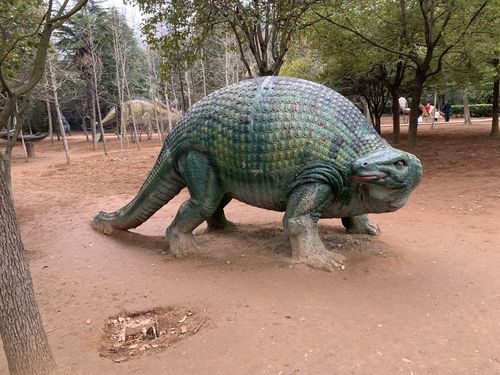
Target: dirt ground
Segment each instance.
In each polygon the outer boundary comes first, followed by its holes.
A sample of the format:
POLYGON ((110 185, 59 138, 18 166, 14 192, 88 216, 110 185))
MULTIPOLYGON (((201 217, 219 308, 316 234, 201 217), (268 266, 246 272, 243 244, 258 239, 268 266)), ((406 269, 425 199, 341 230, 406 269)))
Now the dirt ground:
MULTIPOLYGON (((339 220, 321 220, 321 234, 329 248, 343 252, 349 259, 346 270, 329 273, 289 264, 289 244, 281 228, 282 214, 251 207, 234 200, 227 208, 227 217, 238 225, 236 232, 210 235, 202 226, 195 231, 199 252, 181 260, 170 257, 164 231, 188 193, 184 191, 138 229, 107 236, 93 230, 89 223, 97 210, 116 210, 132 198, 153 164, 160 147, 157 139, 143 142, 142 151, 130 146, 122 156, 115 137, 111 141, 109 158, 85 142, 83 135, 75 134, 69 138, 72 163, 66 166, 60 142, 52 146, 47 139, 36 145, 36 158, 24 163, 21 147, 16 147, 13 168, 15 202, 25 245, 28 251, 36 291, 50 343, 59 365, 67 374, 463 374, 500 374, 500 139, 489 138, 490 122, 465 126, 457 123, 438 123, 434 130, 422 124, 415 153, 423 162, 425 177, 404 208, 389 214, 371 215, 384 232, 377 238, 345 234, 339 220), (158 353, 147 351, 119 364, 102 354, 105 327, 111 317, 157 308, 175 311, 195 311, 206 318, 195 334, 187 335, 158 353)), ((6 374, 6 362, 0 351, 0 374, 6 374)), ((389 138, 391 127, 382 128, 389 138)))

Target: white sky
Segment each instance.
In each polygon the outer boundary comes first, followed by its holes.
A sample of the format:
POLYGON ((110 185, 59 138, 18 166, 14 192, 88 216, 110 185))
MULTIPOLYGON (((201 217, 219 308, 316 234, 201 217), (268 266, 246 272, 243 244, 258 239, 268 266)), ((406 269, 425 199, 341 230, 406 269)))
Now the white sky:
POLYGON ((140 31, 140 25, 142 21, 142 17, 140 12, 137 6, 129 4, 125 5, 122 0, 106 0, 102 2, 102 6, 110 8, 114 7, 120 10, 125 16, 129 25, 134 31, 139 39, 142 39, 140 31))

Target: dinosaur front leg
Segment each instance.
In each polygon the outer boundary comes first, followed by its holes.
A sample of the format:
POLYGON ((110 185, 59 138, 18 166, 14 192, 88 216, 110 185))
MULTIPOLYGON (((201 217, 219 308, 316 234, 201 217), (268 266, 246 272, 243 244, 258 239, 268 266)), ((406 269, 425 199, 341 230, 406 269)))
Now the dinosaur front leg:
POLYGON ((319 236, 317 224, 323 210, 331 204, 334 198, 334 194, 331 187, 325 184, 317 183, 308 183, 297 187, 291 194, 287 203, 287 207, 283 222, 284 228, 290 239, 292 250, 292 256, 295 262, 301 263, 305 263, 314 268, 323 269, 329 271, 336 269, 343 269, 344 256, 327 250, 319 236))
POLYGON ((348 233, 359 234, 368 234, 376 236, 380 234, 380 230, 378 224, 369 220, 367 214, 360 215, 347 217, 342 218, 342 223, 346 229, 348 233))
POLYGON ((196 247, 192 233, 193 230, 215 213, 224 195, 222 188, 219 183, 219 180, 207 157, 203 154, 198 152, 189 152, 181 157, 178 162, 180 173, 190 193, 190 199, 182 204, 176 216, 166 232, 170 242, 170 250, 176 257, 180 257, 184 255, 191 249, 196 247))

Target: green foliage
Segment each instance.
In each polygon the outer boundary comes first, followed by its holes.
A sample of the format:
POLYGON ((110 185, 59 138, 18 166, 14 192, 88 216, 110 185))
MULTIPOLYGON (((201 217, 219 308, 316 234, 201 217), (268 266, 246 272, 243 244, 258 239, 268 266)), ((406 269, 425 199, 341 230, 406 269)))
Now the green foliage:
POLYGON ((1 68, 5 78, 9 80, 13 78, 21 71, 25 68, 27 62, 31 61, 35 55, 38 42, 36 37, 36 32, 41 25, 44 15, 44 10, 42 0, 6 0, 0 2, 0 52, 1 68))
MULTIPOLYGON (((469 109, 471 117, 490 117, 492 114, 492 104, 469 104, 469 109)), ((463 116, 464 112, 464 106, 462 105, 452 105, 451 108, 451 115, 463 116)))
POLYGON ((491 102, 493 81, 499 76, 498 66, 495 66, 495 61, 500 55, 500 23, 497 21, 500 16, 500 7, 489 6, 483 16, 478 19, 471 32, 466 35, 463 40, 447 57, 442 75, 444 79, 444 88, 451 96, 455 93, 466 89, 470 102, 481 103, 491 102))

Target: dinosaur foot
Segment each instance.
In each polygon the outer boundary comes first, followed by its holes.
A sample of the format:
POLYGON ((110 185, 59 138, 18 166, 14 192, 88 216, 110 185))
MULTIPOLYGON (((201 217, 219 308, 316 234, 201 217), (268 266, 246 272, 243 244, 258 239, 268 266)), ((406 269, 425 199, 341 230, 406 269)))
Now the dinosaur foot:
POLYGON ((357 216, 343 218, 342 221, 343 224, 346 228, 348 233, 355 234, 367 234, 377 236, 381 233, 381 231, 377 223, 373 222, 368 219, 367 215, 361 215, 357 216))
POLYGON ((237 225, 230 221, 226 220, 222 222, 218 221, 207 221, 207 232, 233 232, 237 230, 237 225))
POLYGON ((303 263, 312 268, 331 272, 335 270, 344 270, 345 268, 344 262, 346 261, 346 257, 341 254, 327 250, 323 244, 318 238, 306 240, 298 238, 290 238, 292 246, 292 255, 294 263, 303 263))
POLYGON ((187 255, 192 251, 197 249, 198 247, 196 244, 192 233, 174 232, 170 230, 167 230, 167 236, 169 239, 170 248, 170 252, 175 256, 173 257, 179 258, 183 257, 187 255))
POLYGON ((101 211, 97 214, 96 214, 92 222, 92 227, 96 230, 101 232, 105 234, 109 234, 113 233, 114 229, 112 225, 111 226, 111 221, 110 214, 106 212, 101 211))
POLYGON ((345 266, 344 264, 346 257, 341 254, 329 251, 321 254, 311 254, 303 258, 299 259, 294 259, 294 263, 306 263, 309 267, 330 272, 337 270, 344 270, 345 266))

